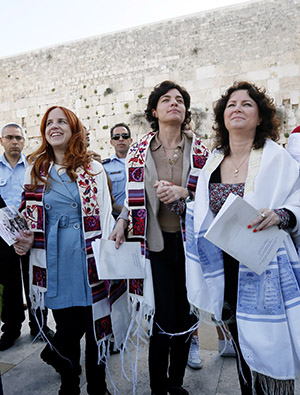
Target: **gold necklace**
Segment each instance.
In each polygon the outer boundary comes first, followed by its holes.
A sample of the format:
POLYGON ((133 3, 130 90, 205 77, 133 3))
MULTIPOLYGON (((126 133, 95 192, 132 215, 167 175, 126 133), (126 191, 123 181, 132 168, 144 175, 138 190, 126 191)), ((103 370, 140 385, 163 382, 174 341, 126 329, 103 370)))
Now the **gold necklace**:
POLYGON ((242 161, 239 166, 236 166, 231 156, 230 157, 231 160, 233 165, 234 165, 235 170, 233 174, 234 177, 237 177, 240 169, 241 167, 249 156, 250 154, 249 152, 242 161))

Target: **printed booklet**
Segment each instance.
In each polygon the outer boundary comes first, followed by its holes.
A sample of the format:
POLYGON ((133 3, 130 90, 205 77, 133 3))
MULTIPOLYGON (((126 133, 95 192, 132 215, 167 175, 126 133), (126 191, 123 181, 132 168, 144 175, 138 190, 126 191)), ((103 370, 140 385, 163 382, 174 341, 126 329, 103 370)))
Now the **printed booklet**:
POLYGON ((13 206, 8 206, 0 209, 0 235, 6 243, 10 246, 16 242, 16 236, 18 236, 21 231, 28 229, 25 219, 21 215, 17 209, 13 206))

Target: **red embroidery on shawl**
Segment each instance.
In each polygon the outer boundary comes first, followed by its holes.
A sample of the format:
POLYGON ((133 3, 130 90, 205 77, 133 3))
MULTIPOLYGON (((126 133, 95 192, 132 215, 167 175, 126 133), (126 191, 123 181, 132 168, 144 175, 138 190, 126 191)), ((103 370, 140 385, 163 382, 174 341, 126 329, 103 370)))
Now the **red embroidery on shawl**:
POLYGON ((95 331, 96 339, 97 341, 101 340, 104 337, 109 335, 112 334, 112 328, 110 315, 109 315, 96 320, 95 321, 94 323, 95 327, 95 331))
POLYGON ((141 139, 140 142, 135 144, 130 148, 128 158, 128 163, 133 165, 131 166, 136 167, 140 165, 144 165, 147 147, 148 143, 156 132, 150 132, 141 139), (135 155, 131 157, 131 152, 135 152, 135 155))
POLYGON ((96 266, 95 259, 92 255, 92 257, 87 258, 88 268, 88 277, 89 283, 90 285, 95 284, 99 282, 99 278, 98 278, 96 266))
POLYGON ((85 217, 84 218, 84 231, 86 232, 91 231, 95 231, 100 230, 100 217, 98 216, 87 216, 85 217))
POLYGON ((111 282, 109 292, 109 302, 111 306, 121 295, 123 295, 127 290, 127 280, 115 280, 111 282))
POLYGON ((133 235, 135 236, 140 235, 144 235, 145 231, 146 209, 140 209, 138 210, 132 210, 133 228, 133 235))
POLYGON ((46 277, 46 269, 33 265, 33 279, 32 281, 33 285, 39 286, 40 287, 47 288, 46 277))
MULTIPOLYGON (((43 230, 43 220, 44 222, 43 214, 43 210, 42 203, 40 204, 33 204, 27 205, 26 209, 23 212, 24 217, 27 223, 29 229, 36 230, 43 230)), ((37 196, 32 194, 32 192, 25 192, 24 195, 24 201, 40 200, 35 198, 39 196, 37 196)), ((42 196, 42 193, 39 194, 42 196)))
POLYGON ((206 146, 202 143, 202 141, 198 136, 196 139, 195 137, 193 148, 193 166, 196 168, 202 169, 204 166, 209 155, 209 151, 206 146))
POLYGON ((141 279, 132 279, 130 280, 129 281, 129 293, 136 294, 142 296, 143 296, 143 289, 144 281, 141 279))
MULTIPOLYGON (((84 172, 78 174, 79 178, 78 183, 79 188, 83 188, 83 192, 81 193, 83 206, 82 209, 86 216, 96 216, 100 214, 100 208, 96 197, 98 190, 96 182, 94 177, 90 175, 83 171, 84 172)), ((91 230, 97 230, 101 228, 96 228, 91 230)))
POLYGON ((132 167, 128 169, 129 178, 129 182, 143 182, 144 180, 144 169, 142 168, 138 168, 132 167))
POLYGON ((145 204, 145 200, 144 189, 132 189, 128 191, 128 196, 129 206, 133 207, 134 206, 144 206, 145 204))
POLYGON ((93 303, 94 304, 99 301, 104 299, 107 298, 109 290, 109 281, 105 280, 103 281, 101 281, 96 285, 91 288, 92 295, 92 299, 93 303), (108 287, 106 287, 106 282, 108 283, 108 287))
POLYGON ((207 158, 207 156, 202 155, 196 156, 198 155, 193 155, 193 164, 195 168, 197 168, 202 169, 204 166, 206 162, 207 158))

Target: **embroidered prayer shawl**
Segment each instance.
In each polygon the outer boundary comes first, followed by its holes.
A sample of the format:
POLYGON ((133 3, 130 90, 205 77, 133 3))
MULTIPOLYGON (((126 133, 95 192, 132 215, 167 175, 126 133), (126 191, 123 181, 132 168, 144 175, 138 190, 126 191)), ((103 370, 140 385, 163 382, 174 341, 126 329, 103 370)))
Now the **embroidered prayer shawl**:
MULTIPOLYGON (((300 267, 298 255, 289 234, 265 272, 259 276, 240 263, 239 273, 238 298, 236 314, 240 345, 244 358, 252 370, 276 379, 294 379, 299 372, 300 346, 300 267)), ((213 313, 217 320, 221 320, 224 292, 224 274, 222 253, 218 248, 206 240, 203 236, 214 217, 209 207, 209 180, 212 173, 223 160, 223 154, 216 149, 208 160, 198 179, 195 202, 188 205, 186 222, 187 230, 187 282, 188 298, 192 306, 213 313)), ((300 198, 299 166, 284 149, 268 139, 263 149, 252 150, 245 187, 244 199, 257 208, 286 208, 292 211, 297 219, 297 225, 291 232, 291 236, 299 236, 300 198)))
MULTIPOLYGON (((155 136, 156 132, 151 132, 142 137, 140 141, 132 146, 128 153, 126 166, 127 176, 127 189, 125 207, 129 210, 128 215, 128 239, 141 242, 142 252, 146 260, 146 266, 147 276, 145 280, 136 280, 130 283, 129 292, 140 300, 143 300, 145 306, 147 306, 143 313, 142 317, 154 314, 154 300, 151 267, 148 258, 146 243, 147 210, 146 205, 145 182, 144 178, 145 164, 147 160, 147 155, 151 140, 155 136)), ((198 136, 194 135, 190 155, 190 162, 191 170, 188 182, 188 187, 191 191, 195 191, 199 171, 204 165, 208 156, 209 152, 198 136)))
MULTIPOLYGON (((81 167, 77 171, 78 176, 76 180, 81 200, 82 222, 87 260, 88 281, 91 288, 95 338, 99 344, 111 336, 114 322, 120 313, 118 306, 123 303, 124 298, 127 302, 127 287, 126 280, 113 282, 103 281, 98 280, 91 242, 102 237, 107 239, 114 225, 114 221, 111 215, 111 201, 108 189, 106 176, 102 166, 98 162, 92 161, 90 170, 95 176, 88 175, 81 167)), ((47 290, 47 276, 45 230, 45 214, 43 204, 44 184, 39 185, 35 191, 31 192, 25 189, 31 182, 30 176, 32 165, 26 169, 23 195, 20 209, 26 219, 29 229, 34 232, 34 243, 30 253, 30 266, 31 298, 33 309, 44 308, 44 294, 47 290)))

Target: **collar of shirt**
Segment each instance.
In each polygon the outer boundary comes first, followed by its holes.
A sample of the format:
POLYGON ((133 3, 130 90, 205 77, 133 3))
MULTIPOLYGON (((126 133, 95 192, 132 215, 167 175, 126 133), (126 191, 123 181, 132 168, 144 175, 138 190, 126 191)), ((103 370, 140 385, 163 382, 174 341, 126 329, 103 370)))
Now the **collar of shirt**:
POLYGON ((115 153, 111 158, 112 162, 114 160, 116 160, 124 164, 125 164, 126 160, 126 158, 119 158, 115 153))
MULTIPOLYGON (((24 163, 24 167, 27 167, 27 163, 25 154, 21 153, 20 157, 16 165, 16 166, 22 163, 23 165, 24 163)), ((4 153, 0 157, 0 162, 6 166, 10 168, 11 168, 11 166, 9 162, 8 162, 4 153)))
POLYGON ((3 199, 8 206, 11 205, 15 206, 17 209, 20 205, 21 201, 21 197, 24 179, 25 170, 27 165, 25 154, 21 154, 19 160, 14 168, 11 167, 4 154, 0 158, 0 192, 3 199))
MULTIPOLYGON (((152 140, 151 143, 150 147, 151 151, 155 151, 159 149, 160 147, 164 147, 159 139, 159 133, 157 133, 152 140)), ((176 148, 180 148, 178 149, 183 150, 184 146, 184 140, 183 135, 181 140, 174 149, 176 148)))

